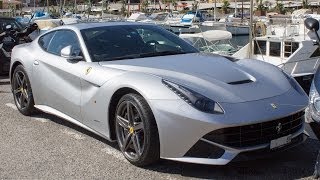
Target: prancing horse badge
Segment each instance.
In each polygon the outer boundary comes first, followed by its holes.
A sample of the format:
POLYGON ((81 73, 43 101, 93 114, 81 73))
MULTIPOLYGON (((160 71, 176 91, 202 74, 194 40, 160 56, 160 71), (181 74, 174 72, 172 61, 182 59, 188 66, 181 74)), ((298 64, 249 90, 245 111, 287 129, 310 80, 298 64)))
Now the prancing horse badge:
POLYGON ((85 72, 85 75, 88 75, 92 69, 92 67, 88 67, 85 72))
POLYGON ((273 103, 269 104, 271 105, 273 109, 277 109, 277 106, 273 103))

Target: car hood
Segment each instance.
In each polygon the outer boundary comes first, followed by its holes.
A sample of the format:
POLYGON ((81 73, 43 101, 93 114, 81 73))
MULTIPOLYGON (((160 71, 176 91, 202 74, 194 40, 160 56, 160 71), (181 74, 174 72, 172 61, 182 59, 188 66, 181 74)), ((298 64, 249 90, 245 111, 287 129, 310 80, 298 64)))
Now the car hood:
POLYGON ((99 64, 106 67, 155 75, 170 81, 190 88, 193 90, 218 102, 236 103, 257 100, 280 95, 286 92, 292 87, 279 68, 272 65, 255 60, 249 60, 247 59, 234 62, 222 56, 197 53, 190 54, 175 55, 133 59, 102 62, 99 64))

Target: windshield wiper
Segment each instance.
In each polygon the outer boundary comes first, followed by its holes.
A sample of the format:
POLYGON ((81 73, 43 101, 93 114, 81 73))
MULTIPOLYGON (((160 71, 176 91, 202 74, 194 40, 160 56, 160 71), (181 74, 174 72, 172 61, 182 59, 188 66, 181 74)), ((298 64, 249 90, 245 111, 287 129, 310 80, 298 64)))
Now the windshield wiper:
POLYGON ((104 59, 104 61, 123 60, 126 59, 132 59, 139 58, 148 57, 163 56, 168 55, 185 54, 189 52, 173 51, 162 51, 160 52, 153 52, 137 54, 133 54, 121 56, 115 57, 104 59))
POLYGON ((140 58, 140 54, 129 54, 131 55, 127 55, 115 57, 104 59, 104 61, 109 61, 118 60, 129 59, 140 58))
POLYGON ((188 52, 174 51, 163 51, 159 52, 154 52, 144 53, 140 54, 140 57, 151 57, 158 56, 173 55, 181 54, 185 54, 188 52))

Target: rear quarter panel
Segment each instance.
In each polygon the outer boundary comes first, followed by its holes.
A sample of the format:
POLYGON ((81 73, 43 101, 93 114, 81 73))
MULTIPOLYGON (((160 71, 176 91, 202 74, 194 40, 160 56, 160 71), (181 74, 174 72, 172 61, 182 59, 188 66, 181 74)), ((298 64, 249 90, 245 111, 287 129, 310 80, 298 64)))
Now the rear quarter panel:
POLYGON ((29 78, 32 87, 33 78, 32 80, 32 69, 34 58, 35 57, 37 53, 36 54, 37 49, 35 41, 31 43, 27 43, 15 46, 12 51, 10 69, 10 82, 12 79, 11 75, 12 76, 14 69, 18 63, 22 65, 25 69, 29 78))

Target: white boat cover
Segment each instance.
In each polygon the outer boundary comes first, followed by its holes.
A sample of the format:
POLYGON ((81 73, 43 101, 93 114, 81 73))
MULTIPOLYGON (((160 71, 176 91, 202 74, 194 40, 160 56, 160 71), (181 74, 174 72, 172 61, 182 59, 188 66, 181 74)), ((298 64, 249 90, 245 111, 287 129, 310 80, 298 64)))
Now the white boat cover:
POLYGON ((232 34, 228 31, 220 30, 210 30, 203 32, 199 33, 189 34, 190 33, 185 34, 181 34, 178 36, 184 39, 193 38, 203 38, 208 41, 214 41, 223 40, 227 40, 232 38, 232 34))
POLYGON ((133 13, 127 20, 127 21, 134 22, 144 20, 148 18, 146 16, 145 13, 142 13, 140 12, 138 13, 133 13))
POLYGON ((60 26, 64 23, 63 22, 61 19, 38 19, 34 21, 38 26, 38 27, 40 30, 45 29, 49 29, 60 26))

